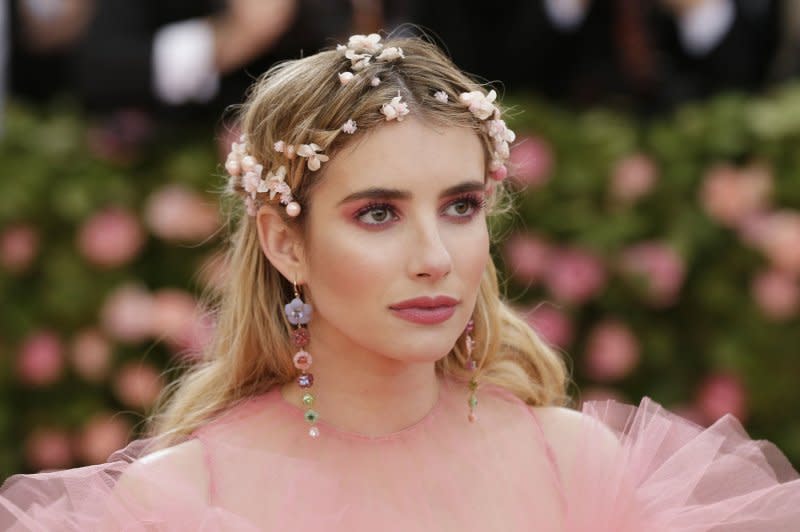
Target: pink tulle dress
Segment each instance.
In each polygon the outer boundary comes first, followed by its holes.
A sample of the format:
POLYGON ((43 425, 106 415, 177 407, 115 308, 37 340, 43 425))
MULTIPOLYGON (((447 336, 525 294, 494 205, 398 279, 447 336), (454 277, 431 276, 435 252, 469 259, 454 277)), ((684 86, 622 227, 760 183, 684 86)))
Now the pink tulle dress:
POLYGON ((733 417, 725 417, 708 429, 694 425, 646 399, 637 407, 611 402, 590 403, 564 427, 566 438, 554 449, 544 420, 548 411, 529 407, 502 388, 486 385, 479 389, 478 421, 469 423, 466 385, 443 379, 437 404, 423 419, 401 431, 377 438, 339 430, 320 419, 320 437, 311 439, 301 409, 285 401, 278 388, 239 404, 197 431, 186 444, 200 450, 197 457, 172 467, 148 467, 147 440, 138 440, 112 455, 105 464, 56 472, 10 477, 0 490, 0 530, 249 531, 557 531, 683 531, 800 531, 800 479, 785 457, 771 444, 751 440, 733 417))

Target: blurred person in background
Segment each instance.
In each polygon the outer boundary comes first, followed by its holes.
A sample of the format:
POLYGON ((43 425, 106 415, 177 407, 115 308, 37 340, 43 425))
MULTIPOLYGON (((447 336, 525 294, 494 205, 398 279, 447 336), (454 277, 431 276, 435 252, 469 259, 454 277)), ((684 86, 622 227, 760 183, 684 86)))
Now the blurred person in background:
POLYGON ((483 3, 446 1, 413 4, 411 18, 434 31, 450 48, 451 54, 470 71, 488 79, 502 79, 509 90, 523 89, 536 91, 551 99, 582 107, 603 104, 621 105, 646 113, 667 111, 682 102, 702 98, 725 89, 757 90, 769 79, 770 67, 777 52, 781 31, 781 12, 790 8, 795 2, 772 0, 648 0, 644 1, 542 0, 537 1, 509 0, 496 9, 487 10, 483 3))
POLYGON ((0 0, 0 136, 3 131, 4 111, 8 79, 7 66, 7 60, 9 44, 9 33, 7 21, 9 16, 8 12, 8 8, 6 0, 0 0))
POLYGON ((158 2, 153 0, 12 0, 12 16, 15 22, 11 85, 18 96, 42 100, 63 92, 74 93, 89 111, 107 112, 129 107, 188 115, 218 116, 220 110, 227 105, 240 102, 254 72, 261 72, 277 60, 296 55, 298 50, 317 50, 330 38, 349 30, 351 9, 349 1, 287 0, 214 0, 158 2))
MULTIPOLYGON (((107 159, 127 159, 156 136, 156 124, 167 125, 191 119, 215 122, 225 107, 240 102, 255 73, 264 71, 276 61, 292 57, 306 50, 316 50, 350 28, 353 8, 348 0, 176 0, 165 2, 144 0, 12 0, 12 17, 15 22, 10 76, 12 96, 37 102, 47 101, 66 94, 75 97, 84 109, 100 119, 92 134, 107 159)), ((219 142, 230 144, 223 126, 219 142)))

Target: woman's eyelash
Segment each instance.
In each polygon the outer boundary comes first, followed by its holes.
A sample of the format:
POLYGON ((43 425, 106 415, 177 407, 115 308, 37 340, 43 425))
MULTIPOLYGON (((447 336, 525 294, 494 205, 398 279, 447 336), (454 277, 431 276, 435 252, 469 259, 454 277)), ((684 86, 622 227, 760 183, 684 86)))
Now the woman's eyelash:
POLYGON ((478 210, 484 209, 487 205, 487 200, 482 196, 473 193, 469 193, 462 196, 456 199, 451 203, 456 203, 462 201, 466 201, 473 207, 478 210))
MULTIPOLYGON (((474 193, 468 193, 454 199, 447 205, 448 207, 454 204, 465 202, 476 211, 481 210, 486 207, 487 203, 486 199, 474 193)), ((392 204, 385 202, 371 202, 358 211, 355 215, 356 219, 374 210, 385 210, 394 213, 395 209, 392 204)), ((368 224, 371 225, 380 225, 378 224, 368 224)))

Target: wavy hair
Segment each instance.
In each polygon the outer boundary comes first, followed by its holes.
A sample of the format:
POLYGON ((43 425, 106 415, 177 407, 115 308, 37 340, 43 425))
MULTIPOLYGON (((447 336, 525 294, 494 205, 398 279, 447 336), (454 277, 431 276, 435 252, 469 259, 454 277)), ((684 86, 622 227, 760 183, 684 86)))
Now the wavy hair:
MULTIPOLYGON (((339 51, 327 50, 302 59, 278 63, 256 81, 239 111, 239 123, 248 140, 249 150, 267 169, 287 164, 287 182, 303 210, 297 218, 289 218, 283 209, 277 209, 286 222, 305 234, 306 213, 313 207, 314 187, 324 176, 324 171, 308 172, 303 157, 288 161, 272 147, 279 139, 288 144, 317 143, 330 158, 369 130, 387 122, 379 107, 400 93, 415 118, 437 125, 471 128, 482 139, 488 168, 492 140, 473 114, 459 102, 459 93, 482 90, 482 86, 458 69, 434 44, 415 38, 389 38, 383 45, 403 48, 404 60, 371 62, 346 84, 341 83, 338 74, 350 68, 350 61, 339 51), (356 121, 359 129, 352 135, 342 133, 340 127, 350 118, 356 121), (443 102, 433 96, 438 91, 445 91, 449 101, 443 102), (372 80, 377 77, 381 82, 375 87, 372 80)), ((292 296, 292 286, 267 260, 260 247, 254 217, 244 215, 241 198, 236 197, 227 221, 231 232, 226 251, 228 272, 225 287, 219 292, 205 296, 216 322, 213 338, 204 349, 201 360, 165 389, 149 422, 149 435, 160 437, 162 446, 179 442, 209 420, 244 399, 295 379, 297 374, 292 362, 291 328, 282 307, 292 296)), ((500 385, 530 405, 567 404, 568 374, 563 360, 500 297, 496 269, 490 258, 482 278, 474 316, 474 357, 478 363, 477 381, 500 385)), ((466 383, 471 375, 464 367, 466 355, 463 335, 446 356, 435 363, 437 373, 466 383)), ((490 215, 503 214, 508 192, 499 184, 488 208, 490 215)))

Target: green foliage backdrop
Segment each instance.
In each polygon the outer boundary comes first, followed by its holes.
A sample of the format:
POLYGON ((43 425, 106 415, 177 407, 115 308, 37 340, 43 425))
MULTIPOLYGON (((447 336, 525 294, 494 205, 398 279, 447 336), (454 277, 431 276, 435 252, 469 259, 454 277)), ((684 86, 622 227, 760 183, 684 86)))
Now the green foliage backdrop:
MULTIPOLYGON (((705 103, 685 106, 669 116, 647 124, 611 111, 568 112, 517 94, 512 128, 520 135, 512 157, 517 165, 517 215, 495 222, 506 238, 495 249, 510 300, 548 340, 568 354, 583 398, 611 396, 634 402, 646 395, 706 425, 727 411, 742 417, 752 436, 775 441, 797 465, 800 461, 800 416, 792 406, 800 403, 800 286, 800 87, 788 85, 763 98, 726 94, 705 103)), ((161 372, 186 361, 208 333, 203 317, 191 311, 201 286, 215 283, 213 257, 221 236, 214 192, 220 185, 218 152, 209 130, 162 129, 145 148, 131 151, 65 106, 45 112, 11 106, 0 150, 3 177, 0 182, 0 479, 14 472, 79 465, 104 459, 104 454, 135 436, 149 405, 169 375, 161 372)), ((141 117, 128 116, 128 129, 149 128, 141 117)))

